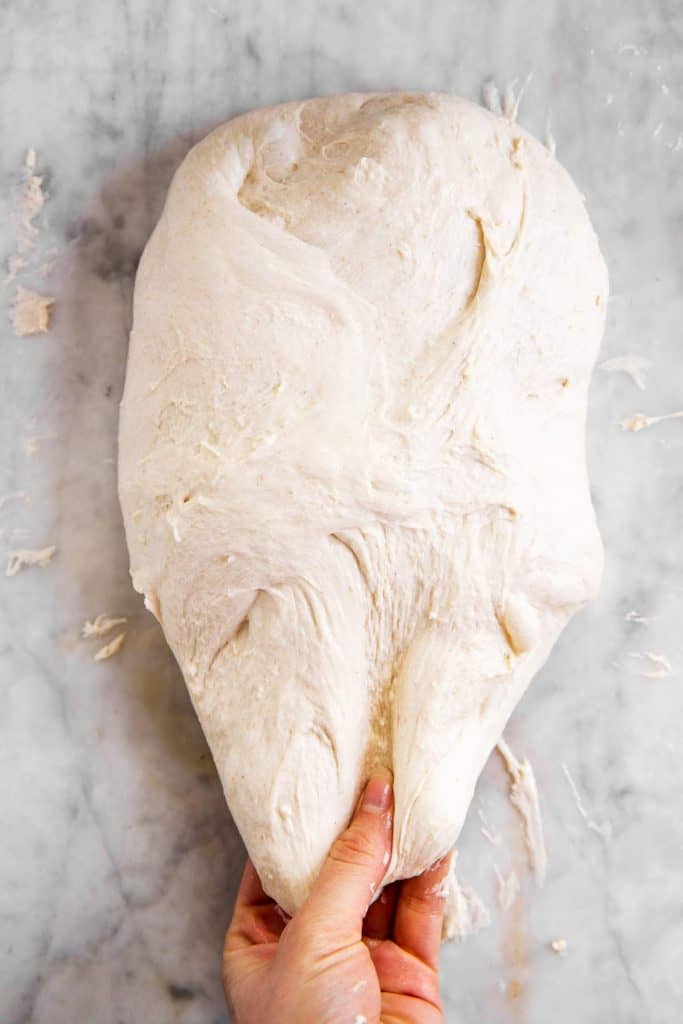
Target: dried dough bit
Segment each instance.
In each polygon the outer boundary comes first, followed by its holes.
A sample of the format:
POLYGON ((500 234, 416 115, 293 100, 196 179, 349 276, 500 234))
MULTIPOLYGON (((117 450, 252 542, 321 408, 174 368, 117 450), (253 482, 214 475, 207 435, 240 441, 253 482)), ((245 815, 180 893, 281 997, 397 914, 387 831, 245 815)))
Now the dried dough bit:
POLYGON ((116 655, 120 650, 124 642, 126 634, 125 631, 115 636, 110 642, 99 649, 94 656, 94 661, 99 661, 106 660, 116 655))
POLYGON ((497 894, 498 900, 501 910, 506 911, 513 905, 520 891, 520 884, 519 879, 515 871, 511 870, 507 875, 503 875, 497 868, 495 869, 497 884, 497 894))
POLYGON ((531 869, 539 886, 544 884, 547 867, 547 858, 538 793, 533 768, 527 759, 519 761, 512 752, 505 740, 501 739, 498 744, 498 750, 503 758, 510 780, 510 800, 522 819, 525 840, 531 869))
POLYGON ((652 366, 651 361, 646 358, 630 354, 615 357, 599 364, 599 369, 611 372, 621 372, 631 377, 633 381, 641 390, 645 390, 645 375, 647 371, 652 366))
POLYGON ((34 566, 43 567, 47 566, 54 556, 56 552, 56 546, 50 546, 40 549, 21 549, 10 552, 6 572, 7 577, 12 577, 16 575, 24 568, 34 566))
POLYGON ((47 332, 50 325, 51 312, 55 301, 53 297, 41 295, 31 290, 19 286, 12 305, 11 320, 14 332, 18 337, 31 336, 47 332))
POLYGON ((636 413, 620 421, 619 425, 623 431, 634 432, 638 432, 650 426, 657 424, 666 420, 683 418, 683 411, 677 411, 675 412, 654 417, 649 417, 642 413, 636 413))
POLYGON ((82 637, 85 639, 102 636, 110 632, 117 626, 127 623, 127 617, 120 617, 116 618, 103 614, 98 614, 93 620, 86 620, 82 628, 82 637))

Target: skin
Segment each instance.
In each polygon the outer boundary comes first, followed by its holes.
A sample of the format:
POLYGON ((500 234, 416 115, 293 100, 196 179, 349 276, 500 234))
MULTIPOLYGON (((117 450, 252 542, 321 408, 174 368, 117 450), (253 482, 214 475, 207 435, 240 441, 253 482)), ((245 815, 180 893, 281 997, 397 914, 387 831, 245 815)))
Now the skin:
POLYGON ((247 862, 223 953, 223 984, 234 1024, 383 1024, 443 1024, 444 1018, 439 994, 438 963, 444 905, 439 889, 449 870, 450 857, 444 858, 421 876, 390 886, 371 907, 372 894, 381 885, 392 844, 393 800, 390 777, 379 775, 370 779, 348 830, 336 841, 305 905, 289 920, 264 891, 252 863, 247 862))

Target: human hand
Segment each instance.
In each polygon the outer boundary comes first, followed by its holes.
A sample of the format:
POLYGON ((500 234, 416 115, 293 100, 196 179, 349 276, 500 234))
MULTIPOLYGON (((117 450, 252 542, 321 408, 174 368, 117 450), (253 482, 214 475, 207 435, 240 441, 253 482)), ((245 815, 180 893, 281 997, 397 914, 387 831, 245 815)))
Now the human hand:
POLYGON ((449 871, 450 857, 444 858, 421 876, 388 887, 371 907, 370 902, 385 873, 392 844, 393 799, 390 778, 378 775, 369 781, 351 825, 334 845, 305 904, 290 921, 265 893, 252 864, 247 862, 223 953, 223 984, 234 1024, 443 1024, 438 982, 438 961, 444 905, 441 884, 449 871))

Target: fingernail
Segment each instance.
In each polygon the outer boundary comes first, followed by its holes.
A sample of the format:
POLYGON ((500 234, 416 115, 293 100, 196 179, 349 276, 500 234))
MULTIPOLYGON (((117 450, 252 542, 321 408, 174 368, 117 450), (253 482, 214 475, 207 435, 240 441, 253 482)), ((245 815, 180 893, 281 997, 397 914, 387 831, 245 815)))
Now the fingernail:
POLYGON ((363 797, 361 806, 363 810, 378 814, 384 813, 388 811, 391 805, 392 786, 391 779, 386 776, 375 776, 367 784, 363 797))

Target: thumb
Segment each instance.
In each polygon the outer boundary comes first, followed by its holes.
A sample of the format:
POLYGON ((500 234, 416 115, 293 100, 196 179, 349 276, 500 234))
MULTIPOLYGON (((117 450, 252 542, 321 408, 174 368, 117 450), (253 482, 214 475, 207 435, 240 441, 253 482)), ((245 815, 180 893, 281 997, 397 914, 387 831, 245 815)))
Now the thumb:
POLYGON ((306 929, 310 938, 327 946, 356 942, 361 939, 364 917, 385 874, 390 859, 392 843, 393 809, 392 781, 389 773, 373 775, 366 787, 350 826, 334 843, 308 899, 297 916, 306 929))

